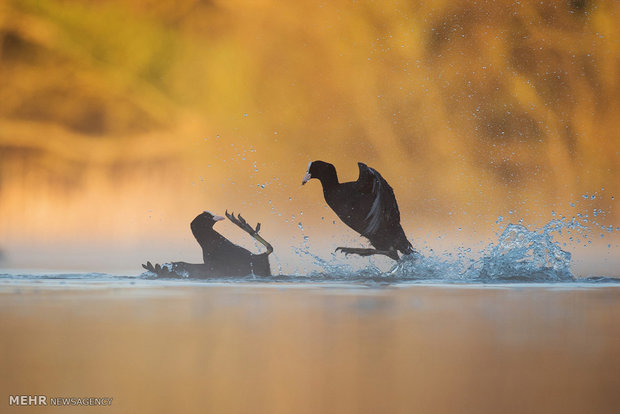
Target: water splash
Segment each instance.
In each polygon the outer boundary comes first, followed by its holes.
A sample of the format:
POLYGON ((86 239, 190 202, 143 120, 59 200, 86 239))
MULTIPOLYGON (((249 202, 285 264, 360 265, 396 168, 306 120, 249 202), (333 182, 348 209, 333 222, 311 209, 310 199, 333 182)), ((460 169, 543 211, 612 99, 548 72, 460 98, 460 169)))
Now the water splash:
POLYGON ((402 257, 400 261, 393 266, 386 274, 401 280, 440 280, 457 281, 461 279, 464 265, 462 258, 455 259, 450 259, 444 255, 444 259, 432 253, 426 256, 418 252, 413 253, 402 257))
POLYGON ((460 253, 454 258, 450 253, 439 257, 433 253, 426 255, 418 252, 405 256, 388 271, 383 272, 373 265, 361 270, 355 271, 340 262, 326 261, 308 252, 302 253, 312 256, 316 265, 320 266, 322 270, 317 274, 328 275, 341 279, 347 277, 359 278, 365 275, 372 278, 385 278, 405 281, 420 280, 427 281, 432 280, 454 282, 480 282, 484 283, 505 282, 542 282, 575 281, 570 269, 571 253, 562 249, 559 243, 553 239, 553 234, 568 230, 584 231, 588 229, 575 220, 569 222, 561 220, 552 220, 540 229, 530 230, 520 224, 508 224, 495 244, 491 244, 483 251, 481 259, 475 260, 460 253))
POLYGON ((313 265, 319 269, 303 274, 294 275, 299 278, 305 278, 310 281, 328 280, 349 281, 370 280, 382 277, 386 275, 377 267, 372 263, 361 269, 356 269, 340 257, 339 259, 333 252, 328 260, 325 259, 310 252, 307 247, 302 248, 292 248, 297 256, 310 258, 313 265))
POLYGON ((559 244, 553 240, 552 232, 559 231, 567 227, 573 228, 579 224, 575 223, 567 223, 557 220, 553 220, 541 229, 532 231, 519 224, 509 224, 500 236, 496 245, 490 245, 487 253, 464 273, 464 279, 488 282, 499 281, 532 281, 541 282, 564 281, 573 281, 574 277, 571 272, 570 267, 571 253, 562 249, 559 244))
MULTIPOLYGON (((390 267, 387 261, 371 259, 350 260, 339 254, 332 253, 322 257, 313 253, 301 217, 304 212, 290 216, 290 222, 297 224, 303 240, 298 247, 292 247, 298 257, 295 261, 301 271, 286 275, 282 275, 282 266, 278 263, 279 275, 260 279, 264 281, 290 281, 317 282, 326 281, 397 283, 407 282, 416 283, 505 283, 564 282, 583 281, 587 279, 576 279, 571 271, 571 254, 565 246, 579 244, 589 245, 594 236, 604 237, 606 232, 611 233, 620 229, 608 224, 599 224, 596 219, 605 216, 605 210, 590 206, 583 212, 575 212, 575 216, 570 219, 552 210, 553 219, 542 227, 523 226, 523 217, 512 224, 508 219, 516 213, 511 209, 508 216, 498 216, 496 223, 502 231, 496 242, 475 253, 464 245, 455 251, 438 254, 425 248, 422 253, 418 252, 402 257, 399 262, 390 267)), ((596 277, 591 282, 600 282, 596 277)), ((588 194, 588 200, 593 198, 588 194)), ((180 275, 186 278, 190 275, 180 275)))

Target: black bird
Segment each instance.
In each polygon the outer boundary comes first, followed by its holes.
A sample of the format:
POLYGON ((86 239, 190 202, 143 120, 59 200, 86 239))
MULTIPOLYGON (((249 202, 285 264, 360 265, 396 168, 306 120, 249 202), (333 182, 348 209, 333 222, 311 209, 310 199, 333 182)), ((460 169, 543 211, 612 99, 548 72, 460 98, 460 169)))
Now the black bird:
POLYGON ((268 256, 273 252, 272 246, 259 235, 260 225, 259 222, 254 230, 240 215, 235 216, 226 212, 226 217, 266 247, 267 251, 260 254, 254 254, 242 247, 234 244, 213 229, 213 225, 217 222, 226 219, 221 216, 216 216, 206 211, 196 217, 191 224, 192 233, 203 250, 203 264, 195 264, 183 262, 175 262, 162 266, 158 264, 154 266, 149 262, 142 265, 146 270, 156 273, 160 277, 182 277, 201 278, 235 276, 243 276, 254 274, 258 276, 269 276, 271 273, 268 256))
POLYGON ((398 251, 406 255, 414 252, 412 245, 407 239, 400 223, 400 214, 393 190, 384 178, 374 169, 362 163, 358 163, 359 169, 359 179, 354 182, 339 183, 335 167, 329 163, 321 161, 314 161, 309 164, 307 172, 302 181, 302 186, 314 177, 322 183, 324 197, 326 202, 344 223, 364 237, 368 239, 375 249, 340 247, 336 249, 346 254, 357 254, 363 256, 378 254, 385 255, 395 260, 399 260, 398 251))

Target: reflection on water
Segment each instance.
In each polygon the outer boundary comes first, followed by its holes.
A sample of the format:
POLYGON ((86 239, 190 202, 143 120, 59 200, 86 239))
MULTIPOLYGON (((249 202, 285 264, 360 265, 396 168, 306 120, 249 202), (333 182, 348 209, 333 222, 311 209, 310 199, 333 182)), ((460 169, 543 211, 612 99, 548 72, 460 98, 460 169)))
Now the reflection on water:
POLYGON ((282 283, 232 284, 137 280, 135 286, 125 277, 96 290, 58 288, 60 279, 54 279, 55 289, 41 289, 34 283, 12 286, 3 278, 0 294, 1 349, 0 362, 4 372, 0 379, 0 388, 12 393, 69 396, 112 396, 114 412, 316 413, 321 412, 358 413, 394 412, 473 413, 521 412, 612 413, 620 403, 618 392, 620 365, 620 285, 579 286, 565 283, 535 287, 515 284, 489 287, 466 285, 380 287, 337 283, 291 284, 282 283))

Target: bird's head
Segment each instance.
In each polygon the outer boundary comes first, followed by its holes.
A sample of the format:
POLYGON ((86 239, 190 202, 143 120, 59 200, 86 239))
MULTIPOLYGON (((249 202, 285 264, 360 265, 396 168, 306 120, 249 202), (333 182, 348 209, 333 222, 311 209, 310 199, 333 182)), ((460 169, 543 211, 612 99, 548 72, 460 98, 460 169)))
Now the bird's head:
POLYGON ((205 211, 198 215, 191 223, 191 227, 192 233, 196 236, 200 235, 205 232, 211 230, 216 222, 226 219, 222 216, 214 215, 209 211, 205 211))
POLYGON ((336 172, 335 168, 332 164, 322 161, 318 160, 316 161, 312 161, 308 164, 308 168, 306 173, 302 181, 302 185, 304 185, 311 179, 316 178, 320 180, 329 177, 336 177, 336 172))

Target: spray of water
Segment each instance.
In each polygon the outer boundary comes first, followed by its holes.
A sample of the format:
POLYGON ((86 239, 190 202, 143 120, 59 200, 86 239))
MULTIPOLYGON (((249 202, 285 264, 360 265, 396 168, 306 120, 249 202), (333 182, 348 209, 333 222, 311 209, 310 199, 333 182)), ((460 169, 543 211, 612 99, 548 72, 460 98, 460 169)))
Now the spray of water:
POLYGON ((361 270, 356 271, 341 263, 328 262, 307 252, 298 253, 312 256, 316 265, 320 266, 322 270, 313 275, 330 275, 335 278, 359 278, 365 276, 373 278, 380 277, 401 280, 428 280, 463 282, 544 282, 575 281, 570 269, 571 253, 562 249, 561 245, 554 239, 554 234, 572 230, 583 231, 587 228, 576 221, 552 220, 542 228, 530 230, 521 224, 508 224, 496 242, 488 245, 479 260, 472 260, 461 254, 455 258, 441 257, 433 253, 426 255, 417 252, 404 257, 387 272, 383 272, 373 265, 361 270))
POLYGON ((481 280, 486 282, 499 281, 539 281, 546 282, 574 280, 570 267, 571 254, 560 247, 559 243, 554 241, 552 233, 572 225, 558 220, 553 220, 541 229, 532 231, 519 224, 509 224, 500 236, 497 244, 489 246, 488 253, 472 266, 464 274, 465 279, 481 280))

